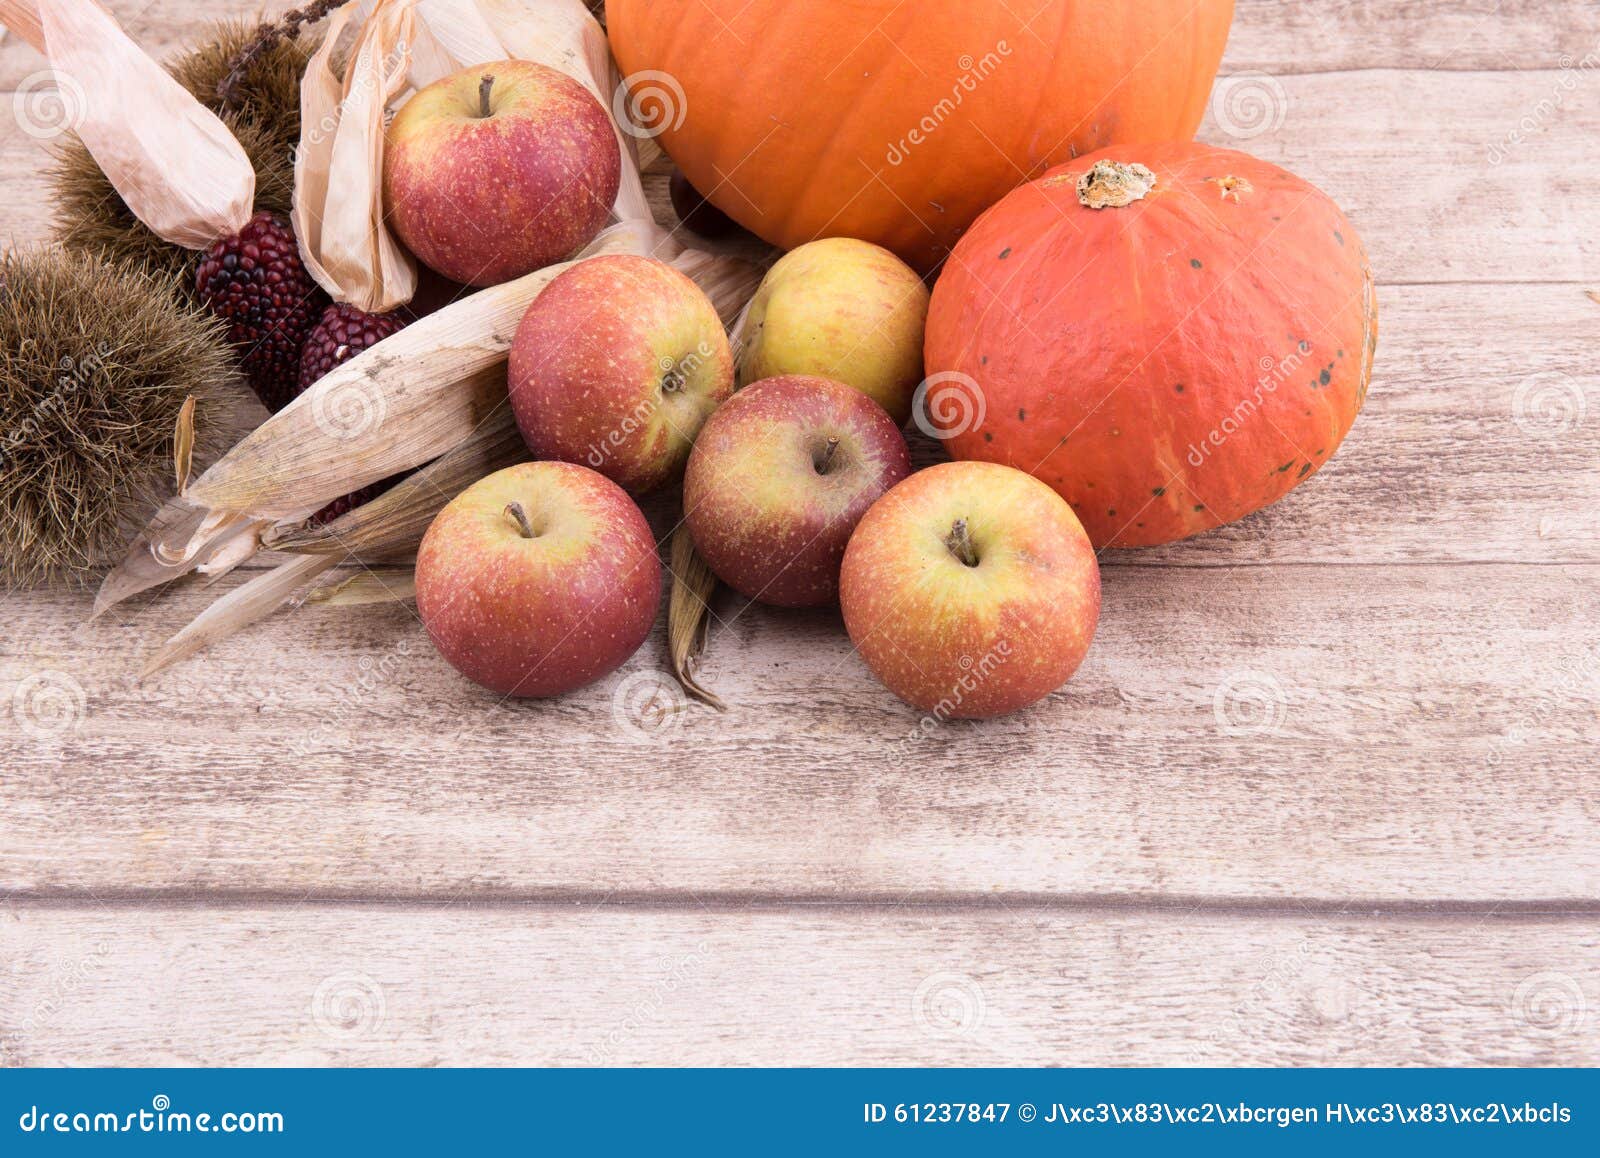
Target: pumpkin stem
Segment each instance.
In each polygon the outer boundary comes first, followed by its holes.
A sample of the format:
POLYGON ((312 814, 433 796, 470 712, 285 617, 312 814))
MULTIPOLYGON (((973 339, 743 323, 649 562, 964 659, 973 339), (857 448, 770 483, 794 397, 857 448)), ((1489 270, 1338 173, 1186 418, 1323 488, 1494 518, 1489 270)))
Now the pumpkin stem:
POLYGON ((492 74, 485 74, 480 78, 479 95, 479 110, 481 118, 487 119, 491 116, 490 95, 495 78, 492 74))
POLYGON ((967 519, 963 518, 955 521, 950 534, 945 541, 949 551, 967 567, 977 567, 979 562, 977 552, 970 536, 967 519))
POLYGON ((1127 164, 1115 161, 1103 160, 1094 164, 1077 182, 1077 193, 1081 204, 1092 209, 1120 208, 1144 198, 1156 184, 1156 176, 1148 167, 1137 163, 1127 164))

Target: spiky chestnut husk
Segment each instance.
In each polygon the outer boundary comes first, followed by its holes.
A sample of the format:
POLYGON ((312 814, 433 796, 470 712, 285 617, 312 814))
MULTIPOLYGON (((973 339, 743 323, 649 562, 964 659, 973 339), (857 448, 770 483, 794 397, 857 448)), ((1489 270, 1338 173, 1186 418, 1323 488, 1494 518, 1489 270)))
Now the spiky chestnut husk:
MULTIPOLYGON (((278 41, 252 61, 231 107, 223 107, 216 92, 235 59, 261 27, 248 21, 219 24, 210 40, 179 57, 168 67, 173 76, 230 127, 256 171, 255 207, 287 218, 291 209, 293 186, 293 152, 300 134, 299 86, 306 66, 320 39, 320 33, 303 31, 298 39, 278 41)), ((67 248, 145 264, 171 276, 186 295, 192 288, 193 253, 160 239, 130 213, 82 142, 70 137, 57 151, 52 173, 55 236, 67 248)))
POLYGON ((196 397, 196 462, 211 462, 247 429, 248 395, 218 321, 173 297, 169 283, 158 275, 79 254, 29 249, 0 258, 0 585, 17 589, 48 581, 87 582, 99 567, 121 554, 128 540, 173 487, 173 434, 185 398, 196 397))
POLYGON ((301 349, 329 299, 306 270, 293 234, 285 221, 265 211, 256 213, 237 235, 217 241, 202 257, 195 273, 195 290, 202 303, 225 322, 247 378, 266 408, 276 413, 299 394, 301 349))
MULTIPOLYGON (((303 393, 334 368, 404 327, 410 320, 400 311, 372 314, 347 303, 333 303, 325 308, 319 321, 306 340, 302 353, 299 390, 303 393)), ((314 524, 326 524, 382 494, 403 475, 370 485, 333 502, 311 517, 314 524)))

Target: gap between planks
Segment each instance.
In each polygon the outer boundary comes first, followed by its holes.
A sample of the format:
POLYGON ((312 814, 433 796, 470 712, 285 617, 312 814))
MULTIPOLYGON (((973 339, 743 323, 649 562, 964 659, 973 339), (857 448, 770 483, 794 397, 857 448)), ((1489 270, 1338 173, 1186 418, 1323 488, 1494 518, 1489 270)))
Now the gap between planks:
POLYGON ((335 890, 281 891, 162 889, 92 890, 68 889, 0 890, 0 908, 49 910, 230 911, 290 909, 392 909, 431 912, 470 909, 546 909, 570 912, 615 910, 660 913, 828 912, 889 913, 899 910, 928 914, 999 911, 1186 919, 1194 917, 1275 920, 1333 919, 1374 924, 1529 922, 1594 924, 1600 921, 1600 900, 1581 898, 1526 899, 1498 901, 1410 901, 1402 899, 1262 898, 1166 894, 929 893, 900 895, 884 892, 844 895, 725 891, 709 894, 683 890, 616 891, 530 890, 447 896, 425 892, 346 893, 335 890))

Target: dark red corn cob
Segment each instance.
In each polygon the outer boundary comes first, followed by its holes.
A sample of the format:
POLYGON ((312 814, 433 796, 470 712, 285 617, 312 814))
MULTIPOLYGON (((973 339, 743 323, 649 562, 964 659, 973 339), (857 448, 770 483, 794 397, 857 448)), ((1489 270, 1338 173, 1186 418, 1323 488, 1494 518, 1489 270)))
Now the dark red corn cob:
POLYGON ((238 235, 216 242, 202 257, 196 272, 196 291, 202 302, 226 324, 229 340, 239 349, 241 366, 257 395, 270 411, 280 410, 299 393, 302 345, 329 300, 304 267, 290 226, 266 211, 256 213, 238 235))
POLYGON ((399 312, 371 314, 345 303, 336 303, 326 307, 306 339, 302 349, 297 394, 304 391, 337 366, 404 327, 407 323, 399 312))
MULTIPOLYGON (((334 368, 404 327, 408 321, 399 311, 382 314, 370 314, 346 303, 333 303, 324 309, 319 320, 306 339, 302 350, 297 394, 309 388, 334 368)), ((331 503, 311 517, 314 524, 325 524, 362 505, 387 490, 401 475, 371 485, 331 503)))

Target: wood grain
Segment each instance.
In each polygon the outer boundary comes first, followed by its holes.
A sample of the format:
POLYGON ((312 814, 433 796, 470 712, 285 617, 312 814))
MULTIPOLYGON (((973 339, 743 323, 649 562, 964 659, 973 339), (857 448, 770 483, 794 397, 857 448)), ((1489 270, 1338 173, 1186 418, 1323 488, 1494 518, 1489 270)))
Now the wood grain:
MULTIPOLYGON (((1600 804, 1593 787, 1600 715, 1600 380, 1592 357, 1600 310, 1582 291, 1600 287, 1600 19, 1592 5, 1523 0, 1243 0, 1203 136, 1292 167, 1343 203, 1368 244, 1381 287, 1382 336, 1368 408, 1330 466, 1271 510, 1188 544, 1106 555, 1103 628, 1083 673, 1044 705, 1006 721, 931 729, 872 682, 834 617, 719 604, 706 679, 735 706, 726 717, 690 707, 658 680, 660 637, 614 678, 556 703, 502 705, 466 686, 435 657, 408 606, 288 613, 143 687, 127 679, 141 657, 205 605, 198 585, 86 625, 87 594, 0 595, 0 1063, 97 1063, 1600 1064, 1600 804)), ((27 103, 0 95, 0 240, 40 240, 49 215, 27 103)), ((135 38, 165 56, 226 12, 284 9, 293 1, 111 0, 135 38)), ((0 42, 0 94, 41 84, 39 58, 10 36, 0 42)))
POLYGON ((1600 1059, 1593 1023, 1600 1003, 1600 943, 1583 923, 1492 917, 1459 924, 1407 918, 1373 921, 1288 914, 1271 917, 878 907, 816 910, 546 907, 110 908, 18 906, 0 916, 0 957, 9 967, 0 999, 0 1043, 21 1064, 266 1065, 674 1065, 1063 1065, 1534 1064, 1595 1065, 1600 1059))
POLYGON ((157 639, 200 604, 196 590, 98 624, 74 627, 87 601, 43 594, 12 602, 0 689, 35 687, 38 701, 14 699, 14 726, 0 737, 6 780, 0 887, 21 892, 219 890, 326 896, 581 896, 724 893, 806 897, 1027 894, 1438 900, 1600 900, 1600 813, 1590 780, 1600 719, 1600 567, 1107 568, 1102 628, 1084 669, 1044 705, 1001 721, 928 727, 872 680, 831 613, 793 614, 727 604, 713 630, 707 681, 735 707, 725 716, 690 706, 660 676, 660 633, 619 675, 554 702, 501 703, 458 679, 431 650, 409 607, 294 612, 138 688, 122 678, 157 639))
POLYGON ((1580 61, 1600 47, 1600 14, 1582 4, 1551 5, 1547 0, 1312 0, 1291 4, 1280 0, 1236 0, 1235 24, 1223 62, 1223 75, 1259 70, 1277 75, 1379 69, 1512 71, 1566 67, 1564 61, 1580 61))

